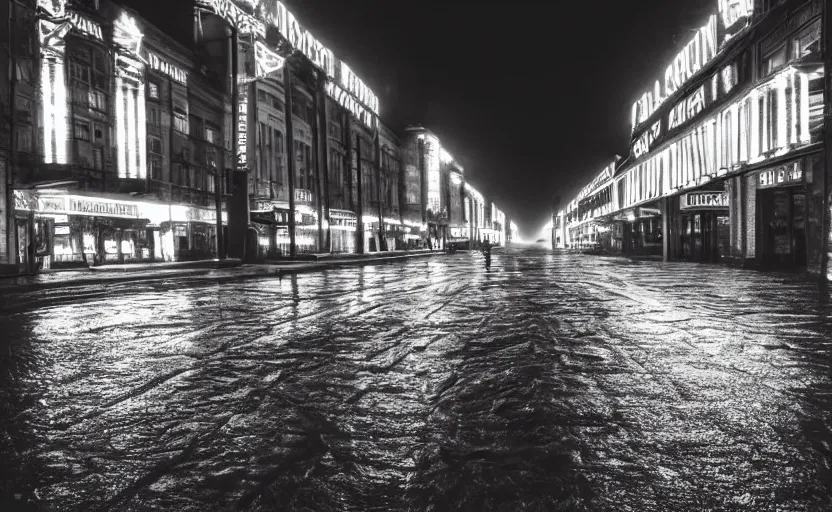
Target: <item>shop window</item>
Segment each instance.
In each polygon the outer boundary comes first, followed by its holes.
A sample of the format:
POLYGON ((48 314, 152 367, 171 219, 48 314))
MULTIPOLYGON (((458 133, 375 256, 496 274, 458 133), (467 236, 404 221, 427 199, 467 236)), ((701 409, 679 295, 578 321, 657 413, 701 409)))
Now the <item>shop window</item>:
POLYGON ((156 100, 160 99, 160 89, 158 84, 150 80, 147 85, 148 89, 148 98, 151 99, 156 100))

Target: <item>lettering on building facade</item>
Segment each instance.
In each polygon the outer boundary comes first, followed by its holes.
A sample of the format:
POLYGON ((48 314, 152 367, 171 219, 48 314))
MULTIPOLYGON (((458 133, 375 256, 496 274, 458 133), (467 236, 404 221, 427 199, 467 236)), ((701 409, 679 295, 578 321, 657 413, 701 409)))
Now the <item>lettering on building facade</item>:
POLYGON ((168 76, 178 82, 182 83, 183 85, 187 85, 187 72, 161 58, 153 52, 148 52, 148 60, 152 69, 168 76))
POLYGON ((633 146, 633 155, 637 158, 649 153, 653 143, 658 139, 661 134, 661 121, 657 121, 637 139, 633 146))
POLYGON ((103 33, 100 25, 97 23, 73 11, 69 11, 69 17, 70 21, 74 27, 76 29, 82 33, 91 36, 100 41, 103 41, 103 33))
POLYGON ((767 169, 759 172, 757 183, 759 188, 770 188, 780 186, 799 184, 804 181, 804 175, 802 167, 799 161, 790 164, 771 169, 767 169))
POLYGON ((680 209, 725 209, 729 207, 729 195, 724 192, 692 192, 683 195, 680 202, 680 209))

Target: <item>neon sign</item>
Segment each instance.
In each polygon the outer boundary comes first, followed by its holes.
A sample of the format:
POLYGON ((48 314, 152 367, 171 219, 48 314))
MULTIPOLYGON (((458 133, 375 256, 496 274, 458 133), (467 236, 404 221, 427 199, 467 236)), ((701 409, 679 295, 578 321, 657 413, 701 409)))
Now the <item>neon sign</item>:
POLYGON ((633 132, 642 123, 648 119, 664 101, 681 87, 706 64, 716 57, 718 49, 717 44, 717 15, 711 15, 708 24, 699 30, 693 40, 688 43, 667 68, 665 72, 663 86, 658 80, 655 84, 653 90, 645 92, 639 100, 632 106, 632 124, 633 132))
POLYGON ((239 170, 247 170, 247 122, 248 106, 247 95, 248 87, 241 87, 239 91, 237 122, 238 129, 237 142, 237 166, 239 170))
POLYGON ((276 53, 270 50, 266 45, 259 41, 257 41, 254 46, 255 52, 255 73, 256 77, 265 77, 281 69, 284 64, 285 59, 276 53))
POLYGON ((661 121, 657 121, 652 125, 650 129, 644 132, 638 140, 634 143, 633 150, 634 156, 637 158, 649 152, 652 145, 661 134, 661 121))
POLYGON ((183 85, 187 85, 187 72, 176 66, 160 58, 159 56, 152 52, 148 52, 148 59, 151 69, 167 75, 174 80, 183 84, 183 85))
POLYGON ((245 4, 255 15, 250 15, 230 0, 197 0, 197 4, 212 11, 225 19, 243 34, 254 34, 265 38, 267 25, 273 26, 290 45, 305 55, 315 66, 324 71, 328 78, 337 80, 342 88, 378 116, 379 108, 378 97, 350 69, 345 63, 338 61, 336 66, 336 59, 332 51, 319 42, 310 32, 304 29, 292 13, 281 1, 274 1, 273 7, 266 8, 265 4, 273 0, 236 0, 236 4, 245 4))
POLYGON ((668 129, 671 130, 692 119, 697 115, 704 110, 706 102, 705 97, 705 85, 699 87, 696 91, 678 103, 670 112, 668 116, 668 129))
POLYGON ((77 30, 83 33, 91 36, 103 42, 103 35, 101 27, 99 24, 88 19, 75 12, 70 12, 69 17, 70 21, 77 30))
POLYGON ((701 209, 705 208, 722 209, 729 207, 729 195, 725 192, 692 192, 684 195, 680 202, 680 209, 701 209))
POLYGON ((341 85, 356 98, 362 103, 367 106, 377 115, 379 107, 378 99, 373 93, 350 69, 342 60, 341 60, 339 76, 341 85))
POLYGON ((376 117, 361 104, 357 101, 349 94, 334 82, 331 81, 326 83, 326 93, 331 97, 342 107, 348 110, 353 116, 357 118, 370 129, 374 129, 376 125, 376 117))

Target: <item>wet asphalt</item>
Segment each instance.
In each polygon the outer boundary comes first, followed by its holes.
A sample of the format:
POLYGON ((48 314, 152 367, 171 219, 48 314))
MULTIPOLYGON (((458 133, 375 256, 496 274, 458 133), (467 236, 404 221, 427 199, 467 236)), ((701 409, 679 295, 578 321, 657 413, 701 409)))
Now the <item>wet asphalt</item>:
POLYGON ((686 263, 629 262, 625 259, 553 254, 533 247, 494 253, 491 271, 485 271, 481 254, 466 253, 290 276, 218 283, 205 279, 174 278, 164 281, 101 284, 39 291, 4 291, 0 304, 0 510, 311 510, 610 510, 633 511, 698 510, 832 510, 832 291, 800 277, 686 263))

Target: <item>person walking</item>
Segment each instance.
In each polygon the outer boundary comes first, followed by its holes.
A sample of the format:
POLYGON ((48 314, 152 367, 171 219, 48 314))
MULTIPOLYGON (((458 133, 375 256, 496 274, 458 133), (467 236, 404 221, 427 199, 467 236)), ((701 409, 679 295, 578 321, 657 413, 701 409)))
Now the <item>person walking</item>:
POLYGON ((482 246, 482 252, 485 258, 485 262, 486 270, 490 270, 491 262, 491 250, 492 246, 489 240, 485 240, 482 246))

